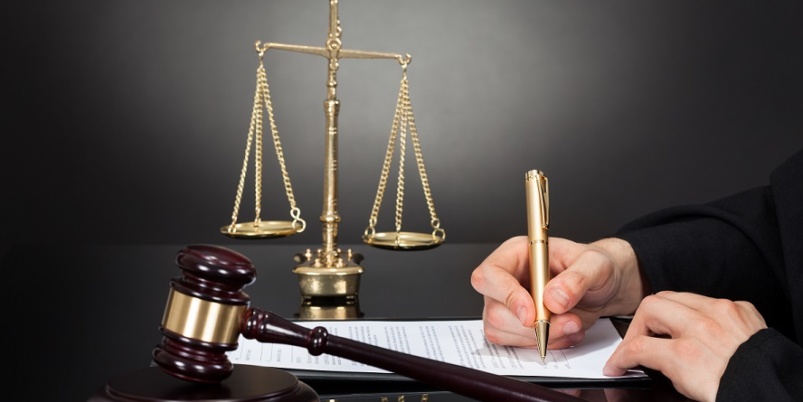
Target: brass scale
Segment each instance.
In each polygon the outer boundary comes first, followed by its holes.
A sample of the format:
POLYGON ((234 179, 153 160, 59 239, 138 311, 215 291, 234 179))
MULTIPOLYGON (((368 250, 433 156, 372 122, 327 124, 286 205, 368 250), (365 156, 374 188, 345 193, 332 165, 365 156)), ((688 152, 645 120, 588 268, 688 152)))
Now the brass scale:
POLYGON ((295 201, 274 116, 264 62, 264 54, 272 49, 318 55, 328 58, 327 96, 324 102, 325 120, 324 200, 321 217, 323 240, 322 246, 315 254, 309 249, 294 258, 299 264, 292 271, 298 275, 302 302, 302 318, 353 318, 359 310, 343 309, 356 303, 360 279, 363 269, 359 264, 361 256, 349 250, 344 254, 337 244, 338 225, 341 220, 337 210, 338 188, 338 124, 339 102, 336 96, 337 74, 340 59, 394 59, 402 66, 402 78, 386 153, 371 214, 362 239, 368 245, 391 250, 421 250, 436 247, 444 242, 446 235, 437 216, 423 159, 409 95, 407 72, 411 59, 410 55, 343 49, 337 0, 330 0, 329 27, 328 38, 324 47, 256 42, 255 48, 259 58, 255 96, 243 162, 231 217, 231 224, 220 227, 220 233, 236 239, 255 239, 284 237, 303 232, 307 226, 295 201), (271 135, 278 160, 292 220, 261 220, 263 136, 263 111, 267 109, 271 135), (402 232, 402 220, 404 189, 404 164, 408 130, 410 137, 430 217, 431 233, 402 232), (399 149, 395 220, 395 231, 379 232, 375 229, 397 143, 399 149), (255 180, 255 216, 252 222, 239 222, 238 218, 252 146, 254 150, 255 180), (303 308, 304 304, 320 298, 341 300, 340 305, 323 313, 303 308))

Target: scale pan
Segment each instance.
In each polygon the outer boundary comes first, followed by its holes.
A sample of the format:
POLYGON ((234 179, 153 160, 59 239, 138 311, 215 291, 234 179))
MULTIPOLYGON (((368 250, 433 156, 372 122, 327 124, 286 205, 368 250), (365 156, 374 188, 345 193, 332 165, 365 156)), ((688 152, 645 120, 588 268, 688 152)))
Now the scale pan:
POLYGON ((220 227, 220 232, 225 235, 237 239, 258 239, 284 237, 296 234, 298 231, 294 228, 293 221, 260 221, 258 225, 253 222, 238 223, 234 225, 233 231, 230 231, 230 225, 220 227))
POLYGON ((443 243, 444 237, 437 237, 430 233, 400 232, 379 232, 372 235, 364 235, 363 240, 366 244, 380 248, 398 250, 424 250, 436 247, 443 243))

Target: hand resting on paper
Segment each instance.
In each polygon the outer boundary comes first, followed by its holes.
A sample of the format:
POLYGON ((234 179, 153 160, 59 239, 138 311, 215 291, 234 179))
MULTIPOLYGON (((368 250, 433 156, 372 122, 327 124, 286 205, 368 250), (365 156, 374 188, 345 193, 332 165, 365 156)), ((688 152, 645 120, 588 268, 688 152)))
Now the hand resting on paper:
POLYGON ((758 331, 767 327, 762 317, 752 304, 712 298, 690 293, 664 291, 645 298, 637 310, 623 341, 609 359, 603 371, 605 375, 615 376, 624 374, 628 369, 639 365, 660 371, 670 379, 677 390, 689 398, 701 401, 715 401, 720 381, 730 359, 738 347, 758 331), (669 337, 655 337, 662 334, 669 337))

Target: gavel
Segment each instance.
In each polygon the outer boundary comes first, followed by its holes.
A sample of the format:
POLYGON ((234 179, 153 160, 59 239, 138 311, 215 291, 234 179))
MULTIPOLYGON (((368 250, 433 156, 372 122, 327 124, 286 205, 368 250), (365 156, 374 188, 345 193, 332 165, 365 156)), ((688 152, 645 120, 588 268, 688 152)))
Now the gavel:
POLYGON ((237 349, 239 335, 262 342, 286 344, 306 348, 311 355, 329 354, 383 369, 458 394, 481 401, 576 402, 580 399, 543 386, 452 364, 403 353, 332 335, 323 327, 305 328, 269 312, 249 307, 250 299, 243 289, 256 280, 256 268, 246 256, 227 248, 213 245, 190 245, 179 251, 176 257, 176 263, 182 271, 182 276, 172 279, 168 298, 160 330, 163 336, 162 342, 152 351, 153 360, 162 370, 175 377, 195 383, 219 383, 230 376, 234 368, 226 353, 237 349))

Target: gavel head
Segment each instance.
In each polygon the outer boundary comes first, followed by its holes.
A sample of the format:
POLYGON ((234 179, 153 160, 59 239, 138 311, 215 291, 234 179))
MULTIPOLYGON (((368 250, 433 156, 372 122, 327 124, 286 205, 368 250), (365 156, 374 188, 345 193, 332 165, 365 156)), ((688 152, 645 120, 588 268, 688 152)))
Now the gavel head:
POLYGON ((179 251, 176 258, 176 263, 182 271, 182 276, 171 280, 171 286, 160 330, 163 335, 162 343, 153 350, 153 359, 164 371, 176 377, 193 382, 217 383, 228 377, 234 369, 226 354, 237 348, 241 321, 249 303, 249 296, 242 291, 244 287, 254 282, 256 275, 256 269, 248 258, 230 249, 212 245, 190 245, 179 251))

